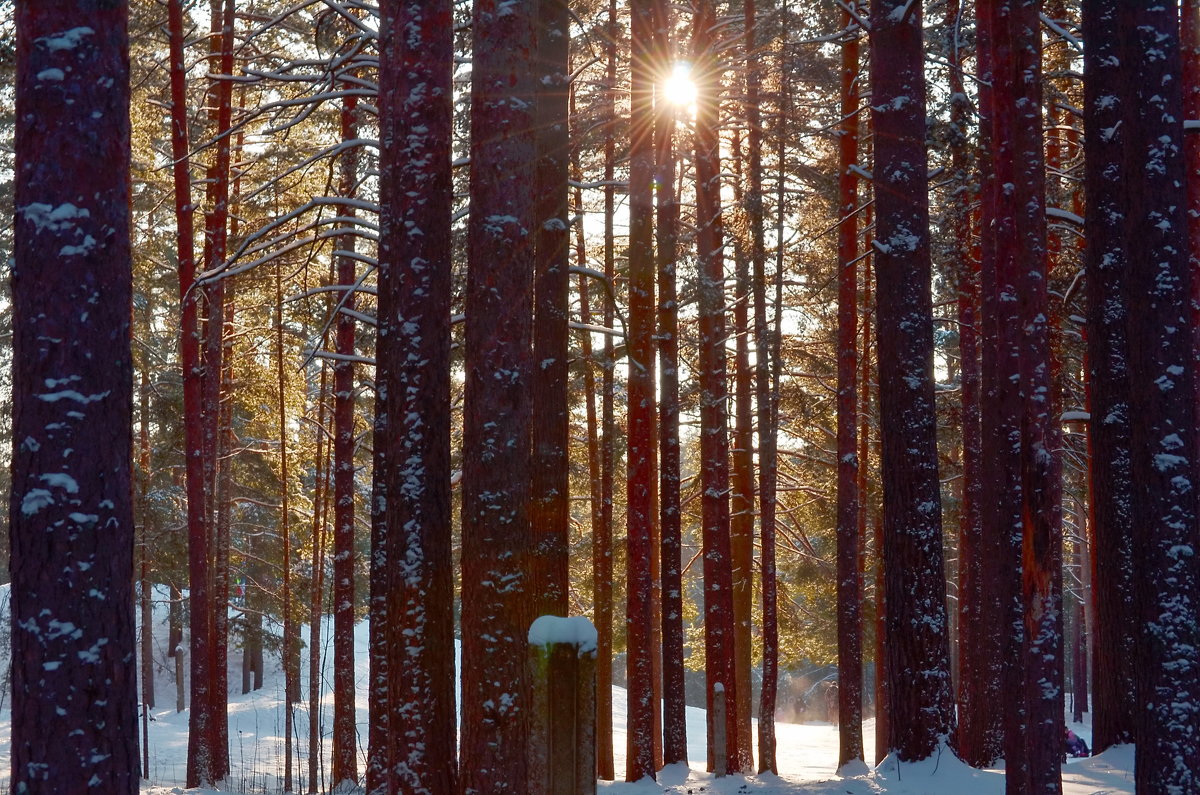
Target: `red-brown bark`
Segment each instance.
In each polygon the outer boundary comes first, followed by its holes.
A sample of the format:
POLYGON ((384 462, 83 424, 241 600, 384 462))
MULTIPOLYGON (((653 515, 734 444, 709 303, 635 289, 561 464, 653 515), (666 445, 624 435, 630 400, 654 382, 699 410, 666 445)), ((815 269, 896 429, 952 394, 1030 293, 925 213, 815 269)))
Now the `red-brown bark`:
POLYGON ((920 9, 914 4, 888 0, 872 4, 870 41, 875 170, 877 312, 881 417, 884 545, 887 616, 887 671, 890 707, 890 747, 905 761, 924 759, 935 751, 939 737, 953 732, 954 720, 946 617, 932 363, 933 349, 926 156, 924 147, 925 99, 920 9))
POLYGON ((627 494, 628 575, 626 621, 628 681, 629 685, 627 781, 635 781, 656 775, 653 753, 653 701, 650 639, 652 574, 651 569, 653 510, 652 481, 655 472, 650 452, 655 440, 655 388, 652 369, 654 321, 654 274, 652 174, 654 169, 653 126, 654 119, 653 96, 655 75, 650 62, 654 27, 653 8, 650 0, 636 0, 631 4, 632 87, 629 197, 628 302, 627 379, 628 403, 627 494))
MULTIPOLYGON (((1009 81, 994 90, 992 80, 1014 57, 1004 18, 998 19, 995 4, 977 2, 978 58, 986 83, 981 85, 981 250, 981 353, 983 500, 989 507, 983 518, 983 539, 980 549, 984 609, 979 616, 977 642, 986 667, 982 672, 985 703, 997 704, 1005 693, 1025 693, 1022 654, 1024 612, 1021 588, 1022 521, 1021 438, 1021 395, 1018 387, 1020 366, 1018 292, 1015 219, 1011 197, 1006 198, 1001 168, 1013 169, 1013 102, 999 92, 1011 90, 1009 81)), ((1027 780, 1025 698, 1008 697, 1001 719, 1000 744, 1005 760, 1008 792, 1019 792, 1027 780)))
POLYGON ((537 34, 537 88, 535 125, 537 140, 535 231, 534 348, 533 393, 538 396, 533 409, 533 471, 531 515, 533 538, 531 589, 534 615, 568 615, 569 437, 568 406, 568 255, 570 224, 567 204, 570 15, 565 0, 539 0, 537 34))
MULTIPOLYGON (((737 697, 729 706, 735 712, 740 758, 730 760, 730 772, 753 772, 751 717, 751 616, 753 604, 752 580, 755 498, 753 463, 753 374, 749 362, 750 257, 743 229, 734 238, 734 263, 733 324, 734 350, 732 399, 734 418, 730 455, 730 533, 734 640, 733 675, 737 697)), ((733 143, 734 173, 734 202, 744 207, 744 153, 739 132, 735 131, 733 143)))
POLYGON ((17 792, 104 792, 133 794, 138 791, 136 636, 133 604, 132 405, 130 194, 128 178, 130 160, 128 4, 54 1, 18 4, 14 16, 17 41, 15 140, 14 264, 12 278, 13 362, 12 489, 9 507, 12 587, 12 791, 17 792))
MULTIPOLYGON (((669 101, 659 101, 655 109, 656 226, 658 277, 659 430, 659 510, 662 606, 663 736, 663 763, 687 762, 682 573, 679 418, 679 331, 677 285, 678 233, 679 206, 676 188, 674 133, 676 120, 674 108, 669 101)), ((654 50, 656 64, 672 63, 671 8, 665 0, 654 0, 654 50)))
POLYGON ((209 599, 209 546, 203 465, 202 374, 200 358, 198 304, 199 291, 195 289, 194 220, 189 161, 189 127, 184 44, 182 0, 168 0, 168 28, 172 106, 171 123, 176 230, 176 246, 181 304, 180 333, 180 352, 183 386, 188 543, 189 612, 191 639, 188 760, 186 777, 188 786, 215 783, 208 741, 211 713, 208 639, 211 625, 209 599))
POLYGON ((527 633, 531 618, 528 588, 531 405, 529 399, 533 370, 531 314, 533 284, 535 151, 532 104, 534 93, 535 3, 483 1, 475 5, 472 24, 473 56, 471 117, 470 214, 466 306, 462 577, 462 720, 460 785, 464 792, 526 793, 527 633))
MULTIPOLYGON (((1022 402, 1021 445, 1022 515, 1023 683, 1027 719, 1024 738, 1028 780, 1021 785, 1006 771, 1007 791, 1053 793, 1062 792, 1060 765, 1064 702, 1063 689, 1061 498, 1057 398, 1051 370, 1049 303, 1047 298, 1048 260, 1045 215, 1045 172, 1042 116, 1040 0, 1013 0, 1007 11, 1007 35, 1012 47, 1012 59, 994 65, 992 84, 997 117, 1012 115, 1012 163, 997 160, 996 177, 1003 184, 1012 183, 1012 190, 1003 190, 1002 214, 1012 213, 1019 314, 1019 370, 1022 402)), ((992 35, 999 37, 998 24, 992 35)))
MULTIPOLYGON (((721 221, 719 119, 720 70, 713 31, 716 19, 714 3, 706 1, 698 4, 693 26, 693 52, 697 93, 695 156, 697 211, 699 365, 701 442, 702 529, 704 597, 706 689, 710 767, 714 758, 713 690, 723 688, 727 704, 737 703, 736 684, 733 675, 733 623, 730 536, 728 419, 726 410, 727 386, 725 345, 723 228, 721 221)), ((738 761, 736 710, 727 711, 725 760, 738 761)), ((729 771, 715 770, 719 776, 729 771)))
MULTIPOLYGON (((335 348, 340 357, 334 364, 334 527, 332 572, 333 630, 333 718, 331 779, 335 787, 347 782, 357 784, 354 629, 355 619, 355 512, 354 461, 355 439, 355 368, 351 358, 355 352, 355 319, 348 313, 354 310, 355 256, 356 235, 349 220, 345 225, 347 232, 339 241, 340 255, 337 259, 337 283, 346 289, 339 299, 335 335, 335 348)), ((358 148, 350 147, 341 157, 338 195, 354 198, 358 177, 358 148)), ((342 141, 350 141, 358 138, 357 97, 347 96, 343 101, 340 120, 342 141)), ((340 211, 347 219, 353 219, 357 212, 349 204, 340 211)))
POLYGON ((1124 85, 1126 72, 1118 64, 1124 53, 1114 32, 1118 2, 1091 5, 1081 19, 1089 45, 1084 55, 1085 129, 1108 133, 1085 135, 1086 246, 1084 252, 1087 282, 1088 408, 1092 420, 1088 425, 1091 492, 1089 523, 1094 537, 1093 603, 1096 614, 1093 686, 1093 749, 1098 753, 1112 745, 1134 741, 1136 620, 1133 599, 1132 486, 1125 291, 1127 251, 1122 154, 1129 128, 1124 119, 1125 108, 1107 98, 1129 91, 1124 85))
MULTIPOLYGON (((204 742, 208 745, 214 781, 221 781, 229 771, 227 651, 228 647, 227 570, 228 550, 223 550, 218 515, 222 509, 218 493, 222 467, 221 394, 226 316, 224 279, 201 285, 207 311, 203 328, 202 370, 203 464, 206 493, 205 516, 209 546, 210 630, 206 645, 208 656, 210 714, 204 742)), ((206 175, 206 211, 203 253, 205 270, 211 272, 219 268, 226 258, 228 238, 232 107, 232 82, 219 76, 233 73, 234 0, 210 0, 211 31, 209 62, 211 81, 208 98, 213 147, 206 175)), ((193 648, 193 667, 200 654, 193 648)))
POLYGON ((848 11, 844 12, 841 72, 841 128, 839 132, 838 314, 837 343, 837 579, 839 768, 854 760, 864 760, 862 729, 862 606, 863 584, 859 566, 861 554, 859 528, 857 380, 858 361, 857 332, 858 177, 854 169, 858 166, 859 118, 859 34, 848 11))
MULTIPOLYGON (((413 792, 448 793, 457 792, 453 598, 451 539, 449 372, 451 269, 452 3, 423 0, 384 3, 381 51, 381 200, 382 231, 380 248, 371 577, 371 667, 372 717, 366 786, 369 793, 413 792)), ((524 614, 499 627, 489 614, 522 590, 511 572, 486 577, 480 573, 489 555, 500 555, 502 549, 480 550, 480 493, 505 472, 520 478, 519 459, 481 473, 470 468, 489 454, 479 442, 480 416, 502 421, 502 412, 485 409, 468 420, 464 507, 463 558, 464 755, 481 771, 491 768, 494 778, 472 776, 478 790, 506 791, 486 782, 510 782, 510 792, 522 789, 505 776, 515 775, 477 739, 513 717, 486 708, 479 673, 486 670, 515 694, 514 711, 522 704, 519 678, 512 684, 512 659, 496 664, 480 661, 482 634, 504 635, 509 657, 524 653, 524 614), (485 597, 481 592, 508 588, 507 597, 485 597)), ((479 357, 486 356, 477 326, 468 324, 468 403, 475 407, 479 357)), ((475 230, 489 213, 504 211, 484 199, 472 221, 475 230)), ((468 304, 478 309, 477 319, 487 325, 492 307, 468 304)), ((475 284, 486 290, 487 277, 475 269, 475 284)), ((481 33, 491 21, 485 15, 476 19, 481 33)), ((497 98, 479 93, 479 106, 497 98)), ((528 313, 515 312, 518 321, 528 322, 528 313)), ((489 74, 485 67, 475 75, 481 81, 489 74)))

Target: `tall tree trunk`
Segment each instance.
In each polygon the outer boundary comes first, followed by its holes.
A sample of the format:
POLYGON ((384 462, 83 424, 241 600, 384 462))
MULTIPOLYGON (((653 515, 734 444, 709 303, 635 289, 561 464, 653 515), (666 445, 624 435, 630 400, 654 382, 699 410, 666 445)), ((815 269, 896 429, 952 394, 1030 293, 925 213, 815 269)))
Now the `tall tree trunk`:
MULTIPOLYGON (((759 772, 777 773, 775 718, 778 678, 778 600, 776 554, 778 404, 780 371, 782 285, 784 276, 784 249, 787 131, 788 87, 785 49, 781 44, 778 59, 782 89, 777 109, 776 136, 777 174, 776 178, 775 317, 774 330, 770 327, 767 314, 765 246, 759 258, 756 229, 754 274, 755 285, 756 409, 759 431, 759 494, 762 582, 762 672, 758 732, 759 772)), ((751 193, 765 224, 765 213, 762 209, 761 162, 756 154, 762 145, 756 146, 759 124, 751 126, 751 193)), ((751 100, 757 95, 759 79, 752 79, 750 86, 751 100)), ((784 19, 791 5, 785 2, 783 7, 784 19)))
POLYGON ((635 0, 631 6, 632 88, 629 187, 629 324, 627 344, 628 435, 627 468, 628 597, 626 615, 628 686, 628 748, 626 778, 629 782, 655 776, 653 704, 650 625, 651 614, 653 498, 652 494, 655 391, 652 366, 654 325, 654 272, 652 179, 654 166, 653 129, 653 89, 655 77, 651 60, 655 10, 650 0, 635 0))
MULTIPOLYGON (((982 655, 989 662, 983 672, 985 704, 1001 703, 1002 694, 1024 694, 1024 668, 1021 664, 1024 624, 1021 572, 1023 528, 1022 508, 1021 445, 1021 392, 1013 387, 1020 377, 1019 306, 1015 298, 1019 289, 1015 250, 1017 233, 1013 228, 1013 204, 1006 196, 1000 168, 1012 169, 1014 159, 1013 101, 1000 94, 1009 84, 999 76, 1014 58, 1006 27, 1007 13, 999 19, 996 4, 976 2, 979 61, 983 80, 980 91, 983 187, 981 193, 981 327, 983 343, 981 358, 982 413, 984 504, 995 507, 984 514, 980 577, 983 583, 985 605, 977 626, 982 655), (994 80, 1002 83, 993 90, 994 80)), ((1020 792, 1027 779, 1025 698, 1015 696, 1003 700, 1007 705, 1001 718, 1001 745, 1006 765, 1006 785, 1010 793, 1020 792)))
MULTIPOLYGON (((232 509, 232 390, 233 377, 232 360, 233 337, 223 334, 220 381, 220 399, 217 412, 219 465, 213 495, 215 500, 213 580, 212 601, 214 608, 213 624, 216 653, 214 657, 213 709, 215 715, 214 730, 221 738, 214 741, 214 751, 219 767, 228 775, 229 757, 227 707, 228 701, 228 649, 230 589, 230 552, 232 509)), ((235 307, 227 295, 225 302, 225 324, 232 326, 235 307)))
POLYGON ((1045 216, 1045 176, 1042 120, 1040 0, 1015 0, 1007 12, 1008 33, 1014 50, 1012 59, 993 70, 993 89, 998 115, 1011 113, 1014 124, 1011 165, 997 163, 996 178, 1015 187, 1005 190, 1002 205, 1007 212, 1012 201, 1020 320, 1020 380, 1022 397, 1021 446, 1022 512, 1022 564, 1024 688, 1027 716, 1025 740, 1029 779, 1022 792, 1059 793, 1062 789, 1060 765, 1064 710, 1063 686, 1061 497, 1057 400, 1051 367, 1049 306, 1047 294, 1048 262, 1045 216), (1001 106, 1002 85, 1005 99, 1014 100, 1011 110, 1001 106))
MULTIPOLYGON (((208 735, 205 739, 212 757, 212 775, 215 781, 223 780, 229 769, 227 705, 228 697, 227 666, 228 632, 227 599, 223 599, 222 592, 227 589, 227 569, 221 569, 220 560, 228 558, 228 551, 222 553, 217 516, 221 509, 217 496, 221 465, 221 392, 225 324, 225 280, 201 284, 207 312, 204 328, 202 395, 203 427, 203 463, 206 494, 205 512, 209 550, 210 625, 207 646, 210 673, 208 735)), ((203 252, 205 270, 214 271, 225 261, 228 240, 232 102, 232 81, 218 77, 233 73, 234 0, 210 0, 211 33, 209 57, 210 85, 208 96, 208 111, 215 143, 206 176, 206 214, 203 252)), ((193 667, 199 654, 193 648, 193 667)))
POLYGON ((137 792, 139 788, 137 733, 136 628, 133 605, 135 527, 132 504, 132 402, 129 94, 128 6, 124 1, 102 4, 61 2, 21 3, 14 12, 17 43, 15 138, 14 264, 12 281, 13 345, 12 489, 9 507, 11 551, 12 792, 137 792))
POLYGON ((982 442, 980 389, 981 377, 979 353, 979 248, 973 241, 973 216, 971 208, 977 193, 968 127, 969 109, 962 73, 963 50, 961 5, 955 0, 947 4, 946 26, 952 39, 950 50, 951 112, 952 214, 961 382, 962 494, 959 511, 958 624, 959 676, 957 699, 959 725, 955 740, 956 753, 967 763, 980 768, 992 764, 1001 752, 999 710, 986 700, 987 668, 991 663, 984 653, 987 646, 981 635, 988 607, 982 574, 983 560, 981 477, 982 442))
POLYGON ((531 618, 528 572, 531 409, 528 399, 533 369, 531 316, 535 235, 533 100, 535 91, 531 55, 534 51, 537 4, 531 0, 504 3, 482 2, 475 6, 472 28, 473 50, 470 187, 471 211, 468 232, 468 285, 466 293, 466 337, 462 557, 462 785, 464 792, 526 792, 526 637, 531 618))
POLYGON ((1140 242, 1127 250, 1127 319, 1133 491, 1135 595, 1140 632, 1136 655, 1138 686, 1136 781, 1138 792, 1184 792, 1200 790, 1200 681, 1195 650, 1200 644, 1197 608, 1198 565, 1194 554, 1180 554, 1200 544, 1194 483, 1197 431, 1195 423, 1195 358, 1189 327, 1193 279, 1187 251, 1186 182, 1183 149, 1183 108, 1178 9, 1173 5, 1119 5, 1113 33, 1125 36, 1126 90, 1117 94, 1118 103, 1128 108, 1124 174, 1137 176, 1125 183, 1128 239, 1140 242))
MULTIPOLYGON (((753 602, 752 577, 754 538, 755 495, 753 465, 753 374, 749 362, 750 255, 745 234, 748 230, 743 229, 735 237, 734 264, 733 334, 735 338, 733 385, 734 426, 730 462, 730 524, 733 624, 733 676, 737 698, 729 704, 735 715, 738 737, 737 744, 740 756, 730 760, 730 771, 753 773, 751 718, 751 617, 753 602)), ((733 145, 735 164, 734 202, 744 209, 745 198, 743 169, 745 158, 739 132, 735 131, 733 145)))
MULTIPOLYGON (((676 120, 674 106, 665 98, 655 106, 656 225, 658 276, 659 430, 659 519, 662 596, 663 762, 667 765, 687 761, 682 566, 679 417, 679 344, 677 278, 679 204, 676 189, 674 134, 676 120)), ((667 64, 673 61, 671 6, 664 0, 654 0, 654 50, 656 63, 667 64)))
MULTIPOLYGON (((729 447, 726 402, 728 389, 726 379, 723 232, 721 220, 719 126, 720 67, 713 32, 716 20, 716 6, 707 0, 697 6, 693 30, 693 53, 697 88, 696 165, 699 331, 699 365, 701 432, 701 466, 706 688, 710 768, 715 755, 712 703, 715 690, 722 690, 727 704, 737 703, 733 672, 733 625, 728 474, 729 447)), ((736 711, 731 709, 726 716, 724 759, 738 761, 736 711)), ((717 776, 729 771, 716 769, 717 776)))
POLYGON ((1091 493, 1089 522, 1095 539, 1093 595, 1096 617, 1094 688, 1093 749, 1098 753, 1115 744, 1135 741, 1137 619, 1134 606, 1132 490, 1127 323, 1127 203, 1122 158, 1129 127, 1123 106, 1108 99, 1130 91, 1125 85, 1127 72, 1117 60, 1126 56, 1116 29, 1121 2, 1090 3, 1082 16, 1083 32, 1090 44, 1085 51, 1084 127, 1094 132, 1085 136, 1086 245, 1084 255, 1087 282, 1088 410, 1094 420, 1088 424, 1091 493))
POLYGON ((176 241, 181 308, 180 353, 183 385, 188 543, 189 619, 191 638, 189 727, 186 784, 190 787, 215 784, 209 739, 211 721, 209 639, 210 630, 209 547, 203 462, 202 375, 199 340, 198 290, 193 289, 196 265, 194 251, 194 207, 191 197, 189 130, 182 0, 168 0, 168 16, 172 109, 171 113, 173 172, 176 224, 176 241))
MULTIPOLYGON (((1200 360, 1200 272, 1200 137, 1194 133, 1184 136, 1184 146, 1188 208, 1188 246, 1190 267, 1193 275, 1191 300, 1194 356, 1200 360)), ((1181 0, 1181 34, 1184 118, 1190 120, 1200 119, 1200 3, 1196 0, 1181 0)), ((1200 378, 1196 380, 1197 392, 1196 405, 1198 427, 1200 427, 1200 378)), ((1195 482, 1200 482, 1200 454, 1195 462, 1195 482)))
POLYGON ((293 665, 293 649, 299 645, 292 601, 290 504, 289 495, 290 491, 286 403, 287 385, 285 357, 283 313, 282 266, 277 264, 275 276, 276 305, 275 310, 275 356, 276 360, 280 482, 281 497, 279 533, 282 544, 282 607, 283 620, 281 656, 284 679, 284 775, 283 788, 286 793, 292 791, 293 705, 299 696, 298 666, 293 665))
POLYGON ((570 16, 566 0, 537 0, 537 87, 535 124, 537 149, 535 225, 534 348, 533 393, 537 395, 533 413, 533 472, 531 511, 531 528, 534 535, 530 587, 533 615, 568 615, 569 488, 568 349, 569 238, 568 181, 569 158, 570 16))
POLYGON ((873 127, 875 147, 877 308, 884 506, 884 546, 887 607, 887 670, 890 705, 890 745, 903 761, 920 760, 933 754, 940 736, 952 734, 954 720, 946 619, 932 361, 933 350, 926 158, 924 146, 925 102, 920 9, 913 4, 884 0, 872 4, 870 35, 873 127))
POLYGON ((1088 578, 1086 574, 1088 559, 1085 542, 1086 534, 1085 524, 1086 514, 1078 510, 1078 502, 1076 515, 1080 535, 1074 541, 1074 566, 1080 573, 1080 589, 1079 596, 1075 601, 1073 666, 1072 681, 1072 722, 1082 723, 1084 713, 1089 712, 1088 684, 1088 639, 1086 597, 1088 590, 1088 578))
MULTIPOLYGON (((600 467, 601 471, 601 533, 593 540, 593 572, 595 615, 597 631, 597 765, 599 777, 608 780, 615 779, 612 738, 612 705, 613 527, 613 504, 615 453, 615 350, 613 336, 605 335, 602 363, 600 467)), ((609 0, 604 103, 605 125, 604 146, 604 275, 609 291, 603 314, 605 328, 612 329, 615 318, 615 236, 614 232, 616 140, 617 45, 619 25, 616 0, 609 0)))
MULTIPOLYGON (((455 685, 450 473, 450 343, 451 261, 452 5, 448 0, 384 2, 381 47, 381 141, 381 244, 380 249, 371 571, 371 677, 372 709, 366 790, 372 795, 402 791, 457 793, 455 685), (427 101, 412 104, 407 99, 415 91, 427 92, 427 101)), ((500 627, 484 627, 469 601, 482 599, 483 583, 464 578, 463 652, 465 685, 477 657, 480 633, 500 634, 500 627)), ((483 697, 464 688, 464 749, 473 732, 493 728, 508 715, 483 714, 483 697)), ((464 572, 478 565, 473 515, 464 510, 464 572)), ((467 454, 464 506, 478 493, 471 485, 479 452, 467 454)), ((476 208, 473 226, 499 208, 476 208)), ((499 678, 509 671, 497 666, 488 670, 499 678)), ((485 473, 476 488, 487 489, 485 473)))
MULTIPOLYGON (((155 705, 153 646, 153 629, 152 584, 150 578, 150 541, 149 534, 153 513, 150 508, 148 496, 151 480, 151 449, 149 433, 149 404, 150 388, 148 367, 143 366, 140 373, 139 470, 137 495, 139 499, 141 534, 139 548, 140 578, 140 630, 141 636, 140 653, 142 686, 143 718, 155 705)), ((147 771, 143 777, 150 778, 147 771)))
MULTIPOLYGON (((355 254, 357 235, 352 225, 357 212, 351 204, 339 211, 348 220, 343 226, 345 233, 339 240, 340 255, 337 259, 337 282, 344 290, 339 299, 334 346, 339 358, 334 364, 334 528, 332 573, 333 651, 333 717, 331 781, 335 788, 358 784, 355 690, 354 626, 355 622, 355 486, 354 479, 355 425, 355 371, 354 362, 356 325, 352 315, 355 305, 356 258, 355 254)), ((358 179, 358 146, 352 146, 341 156, 338 193, 344 198, 355 198, 358 179)), ((340 122, 343 143, 358 138, 358 110, 356 96, 343 98, 340 122)), ((351 83, 344 81, 343 86, 348 89, 351 83)))
POLYGON ((320 380, 316 395, 317 413, 315 432, 315 475, 311 540, 311 578, 309 598, 308 689, 309 748, 308 757, 308 793, 317 792, 319 764, 322 753, 321 712, 321 631, 324 585, 326 533, 325 522, 325 507, 329 498, 329 472, 330 452, 326 443, 327 434, 326 417, 328 370, 326 363, 322 361, 320 380))
POLYGON ((843 13, 843 33, 841 73, 841 126, 839 144, 838 298, 837 389, 837 576, 839 767, 864 758, 862 731, 862 606, 863 584, 859 568, 860 550, 858 524, 859 514, 857 420, 857 330, 858 178, 854 169, 858 167, 859 115, 859 34, 849 11, 843 13))

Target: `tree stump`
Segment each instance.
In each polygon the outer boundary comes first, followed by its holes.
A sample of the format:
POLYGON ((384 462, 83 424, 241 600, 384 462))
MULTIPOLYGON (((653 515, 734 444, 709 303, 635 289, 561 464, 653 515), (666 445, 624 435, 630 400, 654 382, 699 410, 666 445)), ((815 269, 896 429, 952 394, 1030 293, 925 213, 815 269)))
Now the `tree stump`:
POLYGON ((713 686, 712 708, 713 740, 713 772, 716 777, 723 777, 729 774, 729 768, 727 750, 727 707, 726 691, 723 683, 717 681, 713 686))
POLYGON ((596 791, 595 733, 597 633, 591 622, 583 617, 562 618, 554 616, 541 616, 531 626, 529 632, 529 660, 532 695, 529 755, 529 785, 531 795, 593 795, 596 791))

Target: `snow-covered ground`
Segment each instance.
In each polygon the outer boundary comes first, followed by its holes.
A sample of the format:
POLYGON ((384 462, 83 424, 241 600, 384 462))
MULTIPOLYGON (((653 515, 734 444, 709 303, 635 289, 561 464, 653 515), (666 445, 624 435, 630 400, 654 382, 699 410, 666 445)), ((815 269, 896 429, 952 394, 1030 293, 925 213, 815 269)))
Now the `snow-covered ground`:
MULTIPOLYGON (((835 769, 839 730, 829 723, 777 724, 779 775, 715 778, 703 771, 705 726, 703 709, 687 708, 690 768, 676 765, 661 772, 657 781, 599 783, 603 795, 653 795, 660 793, 703 795, 780 795, 804 793, 822 795, 1003 795, 1003 771, 979 771, 963 765, 948 751, 922 763, 898 765, 891 758, 874 770, 864 766, 853 775, 838 776, 835 769)), ((283 679, 277 662, 268 653, 264 688, 245 695, 240 694, 240 654, 230 663, 230 707, 231 772, 223 791, 248 794, 280 792, 283 769, 283 679)), ((188 712, 176 713, 173 662, 165 658, 166 610, 156 609, 156 707, 151 713, 148 742, 150 778, 143 786, 144 795, 177 795, 184 792, 188 712)), ((1114 795, 1133 792, 1133 748, 1127 745, 1087 760, 1073 760, 1064 767, 1064 795, 1114 795)), ((356 630, 356 666, 360 769, 364 768, 368 706, 366 697, 368 630, 364 622, 356 630)), ((308 659, 302 660, 302 704, 294 706, 297 741, 293 766, 306 783, 309 757, 308 659)), ((319 723, 325 730, 318 776, 319 792, 327 790, 332 671, 331 654, 322 659, 322 703, 319 723)), ((624 772, 626 737, 626 690, 613 687, 615 770, 624 772)), ((0 705, 0 791, 7 791, 9 776, 10 706, 6 692, 0 705)), ((874 748, 874 720, 864 723, 865 746, 874 748)), ((7 628, 7 592, 0 593, 0 619, 7 628)), ((1090 742, 1090 725, 1079 724, 1073 729, 1090 742)), ((7 668, 7 643, 2 653, 7 668)), ((330 638, 328 624, 322 637, 330 638)))

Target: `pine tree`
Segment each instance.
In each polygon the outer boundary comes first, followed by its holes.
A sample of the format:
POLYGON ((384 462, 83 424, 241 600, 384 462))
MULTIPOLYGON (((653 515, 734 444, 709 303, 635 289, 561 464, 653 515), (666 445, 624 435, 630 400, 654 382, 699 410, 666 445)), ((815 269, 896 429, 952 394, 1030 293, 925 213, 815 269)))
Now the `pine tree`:
POLYGON ((136 710, 132 481, 131 261, 128 170, 130 161, 128 7, 123 1, 101 4, 58 1, 17 5, 15 260, 13 275, 13 413, 12 488, 9 510, 12 586, 12 791, 136 793, 139 789, 136 710))
POLYGON ((926 158, 924 149, 925 97, 920 9, 915 4, 886 0, 872 3, 870 36, 876 220, 875 248, 882 453, 884 547, 887 611, 887 667, 891 747, 903 761, 921 760, 934 753, 939 736, 951 734, 954 724, 946 618, 932 364, 933 349, 926 158))

